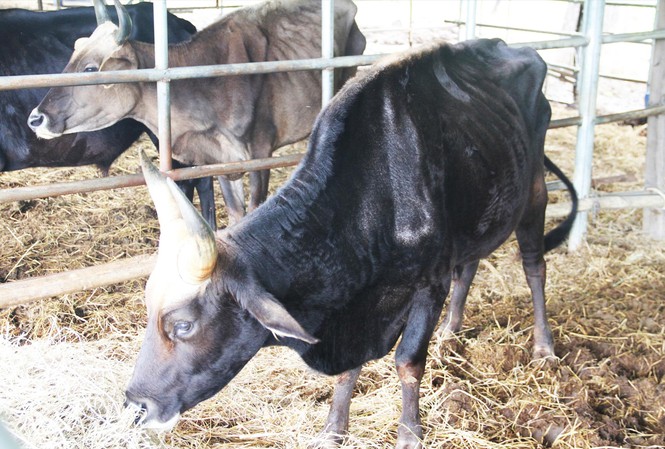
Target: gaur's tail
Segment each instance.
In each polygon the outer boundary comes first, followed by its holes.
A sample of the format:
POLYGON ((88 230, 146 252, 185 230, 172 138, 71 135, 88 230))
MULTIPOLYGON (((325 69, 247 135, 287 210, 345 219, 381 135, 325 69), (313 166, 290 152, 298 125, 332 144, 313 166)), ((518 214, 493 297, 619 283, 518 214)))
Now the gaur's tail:
POLYGON ((544 160, 545 168, 558 177, 566 187, 569 192, 572 204, 571 212, 566 219, 555 228, 547 233, 544 238, 544 250, 547 252, 562 244, 567 238, 577 214, 578 206, 578 197, 575 189, 572 183, 558 167, 545 155, 544 160))

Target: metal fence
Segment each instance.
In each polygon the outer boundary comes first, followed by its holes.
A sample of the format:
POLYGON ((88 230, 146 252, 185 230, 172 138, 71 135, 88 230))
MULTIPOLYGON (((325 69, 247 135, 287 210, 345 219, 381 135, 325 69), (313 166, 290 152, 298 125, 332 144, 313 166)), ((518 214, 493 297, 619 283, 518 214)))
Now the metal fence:
MULTIPOLYGON (((551 128, 578 126, 574 182, 581 199, 580 212, 570 239, 570 247, 576 249, 583 240, 586 229, 587 211, 602 208, 665 208, 665 197, 657 185, 651 190, 617 193, 604 196, 591 196, 591 166, 595 125, 633 118, 646 117, 663 113, 665 106, 657 105, 646 109, 598 117, 596 113, 596 95, 600 50, 603 44, 617 42, 633 42, 665 38, 665 29, 636 33, 602 36, 602 28, 605 0, 584 0, 584 22, 582 32, 552 40, 511 44, 515 46, 530 46, 539 50, 574 47, 580 49, 582 57, 577 79, 579 86, 579 117, 552 121, 551 128)), ((324 74, 322 87, 324 102, 332 95, 332 72, 334 68, 369 65, 382 55, 372 55, 332 58, 333 32, 333 0, 322 0, 322 42, 323 58, 293 61, 280 61, 193 67, 169 68, 166 41, 166 0, 154 0, 156 61, 156 68, 132 71, 0 77, 0 90, 37 87, 135 82, 156 82, 158 86, 160 165, 163 170, 170 170, 169 84, 170 80, 302 70, 322 70, 324 74)), ((143 257, 140 261, 133 259, 95 267, 0 285, 0 307, 15 305, 35 299, 63 294, 124 281, 147 275, 151 270, 155 259, 143 257), (120 268, 118 264, 135 270, 120 268)), ((134 175, 65 183, 0 190, 0 202, 23 200, 66 194, 140 185, 144 182, 141 175, 134 175)), ((296 165, 301 155, 295 155, 236 163, 194 167, 170 171, 175 180, 296 165)), ((477 0, 466 0, 465 19, 458 22, 465 27, 465 38, 475 37, 477 0)), ((549 216, 565 215, 565 206, 547 208, 549 216)), ((659 5, 663 6, 665 0, 659 0, 659 5)))

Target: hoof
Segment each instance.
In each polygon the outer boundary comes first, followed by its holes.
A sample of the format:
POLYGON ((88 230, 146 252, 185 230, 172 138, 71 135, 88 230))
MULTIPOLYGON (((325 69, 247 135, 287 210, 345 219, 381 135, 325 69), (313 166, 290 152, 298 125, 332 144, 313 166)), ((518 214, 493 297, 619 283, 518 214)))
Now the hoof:
POLYGON ((464 346, 459 334, 454 333, 448 329, 444 329, 435 335, 436 341, 434 348, 435 354, 439 356, 442 359, 453 354, 461 354, 464 348, 464 346))
POLYGON ((546 349, 536 350, 534 349, 532 362, 538 365, 542 368, 546 367, 549 368, 556 368, 559 364, 559 359, 550 348, 544 348, 546 349))
POLYGON ((419 439, 413 435, 409 436, 411 437, 400 438, 399 437, 394 449, 423 449, 423 445, 419 439))
POLYGON ((540 346, 534 346, 533 351, 533 360, 556 358, 553 347, 546 345, 540 346))
POLYGON ((345 436, 340 434, 322 431, 308 446, 308 449, 334 449, 339 447, 344 442, 345 436))
POLYGON ((396 443, 395 449, 423 449, 422 440, 422 435, 420 431, 418 433, 421 435, 417 435, 412 431, 402 426, 400 426, 396 443))

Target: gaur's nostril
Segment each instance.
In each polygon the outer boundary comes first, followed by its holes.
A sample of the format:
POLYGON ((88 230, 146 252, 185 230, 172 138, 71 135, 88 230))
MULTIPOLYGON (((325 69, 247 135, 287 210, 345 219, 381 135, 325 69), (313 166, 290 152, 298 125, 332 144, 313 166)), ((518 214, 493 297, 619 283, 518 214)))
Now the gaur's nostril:
POLYGON ((45 114, 37 113, 33 112, 29 117, 28 122, 29 126, 34 129, 34 128, 38 128, 44 121, 45 116, 43 115, 45 114))

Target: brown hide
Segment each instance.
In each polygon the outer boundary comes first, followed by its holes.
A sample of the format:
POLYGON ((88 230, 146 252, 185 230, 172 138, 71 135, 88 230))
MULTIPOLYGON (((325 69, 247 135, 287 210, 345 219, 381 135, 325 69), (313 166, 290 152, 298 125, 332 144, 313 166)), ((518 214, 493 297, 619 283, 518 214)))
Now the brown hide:
MULTIPOLYGON (((275 149, 308 136, 321 105, 321 76, 317 70, 257 75, 241 75, 213 78, 179 80, 171 82, 173 157, 183 163, 194 165, 236 161, 270 156, 275 149)), ((274 0, 234 11, 192 37, 191 41, 169 46, 169 63, 171 67, 317 58, 321 56, 321 5, 319 1, 305 0, 274 0)), ((125 117, 132 117, 144 123, 153 131, 157 131, 156 87, 154 83, 132 83, 101 86, 78 86, 51 89, 30 117, 44 117, 39 127, 32 127, 40 137, 50 138, 76 131, 83 131, 107 126, 125 117)), ((65 72, 89 71, 92 67, 104 71, 154 67, 154 46, 129 40, 118 47, 113 38, 115 31, 101 24, 90 38, 79 43, 65 72)), ((365 39, 354 22, 356 7, 351 0, 336 0, 335 5, 335 55, 361 54, 365 46, 365 39)), ((237 220, 244 212, 242 185, 239 181, 232 186, 227 179, 220 179, 225 199, 232 219, 237 220)), ((268 176, 266 172, 250 175, 251 200, 250 209, 257 207, 267 196, 268 176)), ((338 87, 355 71, 347 69, 339 72, 338 87)))

